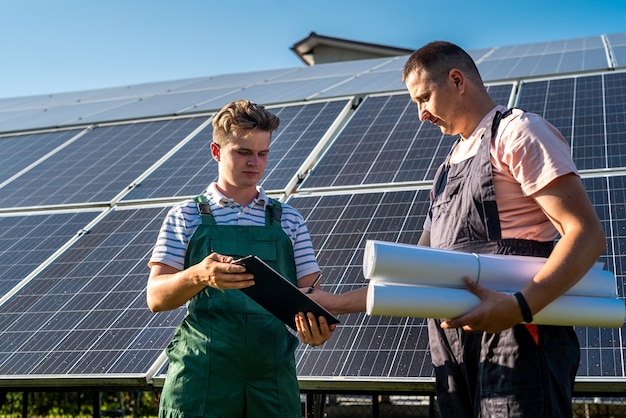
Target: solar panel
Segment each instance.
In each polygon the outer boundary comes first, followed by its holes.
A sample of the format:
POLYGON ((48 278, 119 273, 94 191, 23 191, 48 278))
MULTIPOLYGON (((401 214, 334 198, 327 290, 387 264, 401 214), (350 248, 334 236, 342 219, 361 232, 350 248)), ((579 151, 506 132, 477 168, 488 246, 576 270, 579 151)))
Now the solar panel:
POLYGON ((195 111, 213 111, 219 109, 230 101, 237 100, 244 98, 263 105, 280 104, 301 101, 314 98, 323 91, 346 80, 347 76, 330 77, 316 78, 308 80, 296 80, 280 82, 276 81, 245 86, 229 94, 226 94, 218 98, 209 100, 196 106, 195 111))
POLYGON ((73 137, 81 131, 77 130, 71 130, 69 131, 64 131, 13 136, 0 138, 0 189, 3 183, 23 170, 73 137))
POLYGON ((196 105, 200 104, 209 100, 214 99, 239 90, 236 88, 220 88, 212 90, 192 91, 187 91, 176 93, 169 92, 169 93, 137 98, 126 102, 121 105, 82 117, 81 120, 84 123, 93 123, 105 120, 125 120, 154 117, 157 116, 171 116, 181 114, 186 110, 190 110, 197 113, 196 105))
POLYGON ((368 94, 381 92, 400 91, 405 91, 406 89, 400 77, 400 72, 370 72, 360 75, 327 90, 315 96, 317 98, 345 96, 350 96, 362 94, 368 94))
POLYGON ((91 202, 108 202, 128 187, 135 179, 163 156, 207 119, 205 118, 187 118, 181 119, 129 124, 96 128, 0 189, 0 207, 43 206, 91 202))
POLYGON ((611 34, 606 36, 608 40, 611 52, 612 57, 616 67, 626 67, 626 33, 619 33, 617 34, 611 34))
MULTIPOLYGON (((347 105, 348 101, 331 101, 333 102, 313 103, 269 109, 281 119, 280 128, 274 133, 270 149, 270 158, 261 185, 268 190, 280 190, 284 189, 317 144, 347 105)), ((217 179, 217 163, 211 158, 208 146, 211 141, 212 129, 210 125, 193 138, 125 196, 124 200, 144 199, 162 197, 193 196, 203 191, 209 183, 217 179)))
MULTIPOLYGON (((376 239, 412 243, 418 240, 428 203, 428 190, 332 195, 312 197, 294 197, 288 201, 304 215, 311 234, 318 261, 324 275, 324 290, 339 293, 363 286, 365 282, 361 267, 364 247, 367 239, 376 239)), ((300 346, 296 354, 299 377, 310 377, 355 376, 360 377, 431 377, 432 368, 428 351, 425 324, 422 319, 372 317, 362 314, 340 315, 341 324, 322 349, 300 346)))
POLYGON ((17 114, 16 117, 6 122, 2 123, 2 130, 7 131, 17 131, 22 130, 51 128, 79 125, 85 125, 83 118, 87 118, 92 115, 104 112, 125 105, 123 104, 132 103, 134 99, 123 98, 104 101, 100 101, 71 103, 48 107, 41 107, 33 109, 27 109, 17 114))
POLYGON ((582 71, 606 69, 608 65, 604 45, 600 36, 531 44, 518 45, 495 48, 492 53, 478 62, 478 68, 485 80, 493 80, 526 77, 582 71))
POLYGON ((223 74, 210 77, 205 77, 189 81, 183 85, 169 89, 172 91, 184 91, 201 90, 221 88, 239 88, 250 85, 274 80, 281 76, 299 71, 299 67, 294 68, 288 68, 272 70, 267 70, 241 73, 223 74))
MULTIPOLYGON (((330 292, 341 293, 365 285, 362 270, 363 251, 366 240, 371 239, 414 244, 418 241, 428 204, 428 190, 349 194, 317 196, 296 196, 289 200, 305 217, 325 280, 323 289, 330 292)), ((372 317, 362 314, 340 315, 342 323, 322 349, 300 346, 297 353, 299 376, 306 377, 356 376, 361 377, 431 377, 432 369, 427 349, 428 339, 425 323, 421 319, 372 317)), ((624 264, 626 253, 620 246, 626 246, 626 176, 585 178, 585 185, 606 230, 613 232, 606 235, 610 250, 601 258, 616 275, 620 298, 624 298, 624 264)), ((600 376, 623 377, 623 339, 621 329, 575 327, 583 350, 578 376, 600 376)))
POLYGON ((602 75, 524 83, 520 91, 519 107, 543 116, 558 128, 572 146, 572 154, 577 167, 582 170, 593 169, 617 168, 626 166, 626 87, 626 73, 614 73, 602 75))
POLYGON ((0 297, 5 295, 58 250, 71 238, 75 236, 90 222, 94 219, 99 212, 72 212, 48 214, 37 213, 0 216, 0 297))
MULTIPOLYGON (((596 211, 602 222, 607 238, 607 249, 599 261, 605 262, 605 268, 613 272, 616 277, 617 292, 621 300, 625 297, 624 287, 626 270, 624 264, 626 253, 624 246, 626 235, 626 213, 624 209, 626 204, 626 177, 622 176, 609 177, 583 178, 584 184, 596 211)), ((623 325, 622 329, 575 327, 581 347, 581 360, 577 376, 603 376, 607 377, 624 376, 624 349, 623 325)))
POLYGON ((395 57, 384 57, 380 58, 374 58, 357 60, 323 63, 318 65, 299 67, 295 71, 284 74, 274 79, 274 81, 283 82, 287 81, 321 79, 325 78, 343 76, 345 80, 355 75, 373 70, 395 59, 395 57))
MULTIPOLYGON (((355 113, 320 161, 301 185, 300 189, 339 186, 423 181, 432 179, 435 171, 453 144, 454 138, 443 136, 438 128, 428 122, 420 123, 416 107, 407 94, 366 97, 355 113)), ((490 86, 489 91, 497 102, 508 103, 512 85, 490 86)))
MULTIPOLYGON (((0 375, 99 374, 142 374, 152 367, 184 313, 180 310, 154 315, 148 312, 145 303, 146 262, 167 207, 141 208, 119 208, 105 217, 46 269, 0 308, 0 375)), ((417 242, 428 205, 428 189, 355 194, 351 193, 317 196, 295 196, 289 202, 301 212, 306 219, 325 279, 324 289, 333 292, 343 292, 365 285, 361 266, 365 242, 369 239, 411 243, 417 242)), ((362 314, 340 316, 342 324, 321 350, 302 345, 297 352, 298 370, 301 377, 323 377, 342 376, 395 378, 399 377, 430 378, 432 374, 424 321, 420 319, 373 317, 362 314)), ((584 358, 579 375, 621 376, 621 341, 616 330, 579 328, 578 332, 583 348, 584 358)), ((624 188, 626 177, 584 179, 603 222, 617 235, 609 235, 612 249, 625 238, 624 188)), ((614 253, 606 256, 615 267, 621 256, 614 253)), ((623 273, 619 267, 615 272, 623 293, 623 273)))
POLYGON ((626 167, 626 73, 622 73, 604 74, 604 91, 606 131, 607 168, 613 168, 626 167))
POLYGON ((145 374, 156 360, 168 342, 174 326, 182 319, 184 308, 155 315, 146 308, 145 287, 149 271, 146 263, 168 207, 113 210, 60 256, 56 262, 45 269, 0 307, 0 376, 26 375, 31 376, 54 375, 68 377, 83 375, 145 374))
MULTIPOLYGON (((196 117, 199 112, 213 112, 231 100, 244 97, 268 105, 281 117, 281 128, 274 134, 268 167, 261 184, 269 191, 290 192, 296 178, 303 181, 289 200, 305 217, 324 278, 323 289, 341 293, 367 284, 361 269, 365 240, 417 243, 428 206, 429 183, 455 138, 442 135, 438 127, 420 121, 399 77, 406 56, 210 77, 83 92, 0 100, 0 130, 12 131, 183 113, 195 116, 43 133, 0 137, 0 295, 8 295, 0 300, 0 379, 13 380, 26 376, 39 381, 50 376, 53 387, 62 379, 90 377, 94 382, 113 376, 139 376, 145 385, 154 369, 164 374, 163 351, 186 310, 151 314, 145 303, 145 286, 149 271, 146 264, 168 206, 145 205, 147 200, 182 198, 200 193, 218 175, 207 147, 212 135, 208 116, 196 117), (367 96, 352 112, 350 100, 317 100, 321 98, 367 96), (58 205, 77 205, 91 209, 54 208, 58 205)), ((562 132, 571 145, 572 154, 607 235, 607 250, 601 259, 616 276, 618 294, 625 299, 626 215, 626 71, 626 33, 605 36, 610 49, 605 51, 602 36, 470 51, 485 80, 520 79, 519 94, 510 82, 488 86, 489 94, 500 104, 508 105, 514 96, 518 107, 541 114, 562 132), (616 64, 617 71, 605 71, 611 61, 616 64)), ((363 313, 339 316, 342 322, 332 339, 319 349, 301 345, 296 352, 298 374, 301 379, 326 380, 341 376, 366 381, 372 387, 392 380, 433 381, 425 322, 422 318, 371 317, 363 313)), ((603 377, 602 382, 625 381, 624 329, 575 328, 582 347, 578 377, 603 377)))

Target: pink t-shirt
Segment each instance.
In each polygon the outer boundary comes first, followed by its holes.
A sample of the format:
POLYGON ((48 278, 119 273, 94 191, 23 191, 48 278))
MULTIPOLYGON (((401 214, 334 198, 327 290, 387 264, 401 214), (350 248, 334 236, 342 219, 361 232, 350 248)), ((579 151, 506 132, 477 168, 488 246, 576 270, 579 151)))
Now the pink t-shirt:
MULTIPOLYGON (((555 127, 538 115, 514 109, 512 114, 501 120, 496 139, 491 142, 491 160, 496 198, 502 231, 502 238, 513 238, 543 241, 550 241, 557 238, 558 232, 531 196, 542 189, 555 179, 569 173, 578 174, 572 159, 569 145, 555 127)), ((491 125, 496 111, 504 112, 508 109, 503 106, 497 106, 486 115, 469 138, 459 142, 451 157, 451 164, 457 163, 475 155, 482 135, 487 139, 490 135, 491 125)), ((430 219, 427 218, 423 228, 430 231, 430 219)))

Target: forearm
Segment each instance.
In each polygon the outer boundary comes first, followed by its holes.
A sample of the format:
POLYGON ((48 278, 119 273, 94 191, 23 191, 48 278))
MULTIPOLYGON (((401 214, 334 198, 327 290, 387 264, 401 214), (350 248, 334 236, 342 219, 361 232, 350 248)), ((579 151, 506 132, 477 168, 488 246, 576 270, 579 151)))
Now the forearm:
POLYGON ((367 286, 366 286, 347 292, 339 294, 331 294, 327 293, 325 298, 319 302, 327 309, 336 314, 341 314, 363 312, 366 310, 367 286))
POLYGON ((534 315, 563 294, 580 280, 593 265, 604 251, 606 244, 605 236, 600 228, 589 228, 578 232, 571 231, 560 239, 544 266, 533 279, 522 289, 522 293, 526 299, 534 315))
POLYGON ((155 269, 153 266, 147 285, 147 303, 151 311, 155 312, 171 310, 175 309, 183 305, 196 294, 203 289, 205 285, 194 280, 193 268, 181 271, 167 272, 167 269, 155 269))
POLYGON ((560 296, 581 279, 586 272, 590 269, 604 251, 606 246, 606 240, 601 223, 590 201, 580 178, 572 173, 558 178, 533 196, 543 211, 553 224, 561 236, 557 244, 543 267, 528 285, 522 289, 522 293, 530 306, 532 313, 536 313, 560 296))

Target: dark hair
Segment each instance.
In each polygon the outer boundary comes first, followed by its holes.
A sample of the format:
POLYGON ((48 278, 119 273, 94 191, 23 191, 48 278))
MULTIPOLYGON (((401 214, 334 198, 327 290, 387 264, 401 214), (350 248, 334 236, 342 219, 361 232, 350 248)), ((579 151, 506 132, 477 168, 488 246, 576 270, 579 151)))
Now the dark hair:
POLYGON ((411 54, 404 66, 402 73, 402 81, 405 82, 409 75, 416 71, 424 71, 434 83, 438 83, 445 79, 448 75, 451 69, 456 68, 460 70, 471 80, 479 85, 483 84, 481 77, 474 61, 468 53, 458 46, 452 43, 444 41, 434 41, 422 47, 411 54))
POLYGON ((215 116, 212 122, 213 128, 213 141, 220 145, 224 145, 229 142, 235 137, 246 138, 251 131, 258 130, 271 133, 279 127, 280 121, 278 117, 259 105, 248 100, 238 100, 229 103, 222 108, 215 116))

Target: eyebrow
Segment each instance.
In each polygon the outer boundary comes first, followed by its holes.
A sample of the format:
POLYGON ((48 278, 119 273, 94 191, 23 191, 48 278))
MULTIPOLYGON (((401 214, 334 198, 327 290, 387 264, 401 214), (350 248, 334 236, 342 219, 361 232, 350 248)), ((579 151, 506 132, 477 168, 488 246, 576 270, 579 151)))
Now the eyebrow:
MULTIPOLYGON (((239 147, 235 146, 234 149, 240 151, 238 150, 244 151, 253 152, 255 151, 250 148, 243 147, 239 147)), ((263 149, 257 152, 269 152, 269 148, 265 149, 263 149)))

